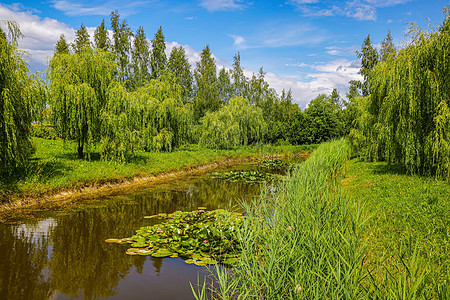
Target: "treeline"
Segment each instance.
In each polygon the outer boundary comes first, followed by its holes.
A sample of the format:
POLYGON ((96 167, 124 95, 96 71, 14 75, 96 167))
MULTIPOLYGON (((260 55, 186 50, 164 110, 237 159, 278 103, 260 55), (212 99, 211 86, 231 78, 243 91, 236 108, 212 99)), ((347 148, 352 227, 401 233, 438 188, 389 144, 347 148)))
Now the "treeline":
POLYGON ((55 53, 50 62, 45 82, 38 76, 32 76, 17 49, 17 39, 20 35, 18 27, 1 34, 2 47, 7 48, 8 57, 2 56, 2 69, 10 68, 1 74, 15 74, 17 82, 2 81, 1 91, 15 89, 14 95, 1 93, 1 107, 14 100, 20 103, 11 110, 20 113, 8 120, 2 114, 0 129, 2 135, 0 164, 6 169, 23 163, 33 151, 28 139, 31 123, 46 121, 52 125, 58 137, 77 142, 79 158, 84 158, 96 146, 103 159, 125 161, 139 151, 170 151, 186 143, 199 143, 202 147, 217 148, 229 148, 234 146, 267 143, 285 143, 292 144, 317 143, 345 134, 344 123, 341 117, 342 101, 335 89, 331 95, 319 95, 304 112, 293 102, 291 90, 284 91, 279 95, 265 80, 265 75, 262 69, 250 78, 245 77, 238 52, 234 57, 232 68, 218 68, 208 45, 201 52, 200 59, 192 69, 183 47, 174 47, 167 58, 165 40, 161 26, 150 42, 141 26, 133 33, 125 20, 121 20, 117 10, 110 15, 110 31, 104 21, 96 28, 92 39, 83 24, 76 32, 75 40, 70 44, 62 34, 56 45, 55 53), (14 61, 19 67, 4 64, 8 60, 14 61))
POLYGON ((447 9, 444 24, 436 29, 421 30, 413 25, 410 30, 410 41, 401 51, 396 51, 390 38, 382 42, 381 54, 372 45, 368 35, 359 54, 362 64, 361 73, 364 78, 364 82, 352 83, 351 89, 355 95, 353 99, 357 127, 351 130, 350 137, 355 147, 363 157, 369 160, 379 160, 403 165, 408 172, 414 174, 433 175, 450 180, 450 32, 450 16, 447 9))

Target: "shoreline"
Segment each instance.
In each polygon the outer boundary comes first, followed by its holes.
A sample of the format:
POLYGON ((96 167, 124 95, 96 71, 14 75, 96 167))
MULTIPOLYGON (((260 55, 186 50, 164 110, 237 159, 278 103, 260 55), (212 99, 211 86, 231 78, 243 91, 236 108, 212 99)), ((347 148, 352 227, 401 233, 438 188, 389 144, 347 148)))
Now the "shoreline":
MULTIPOLYGON (((86 183, 81 187, 64 188, 60 190, 50 190, 39 196, 28 196, 17 198, 12 202, 0 204, 0 223, 6 222, 14 218, 23 217, 41 211, 50 211, 62 209, 78 203, 81 204, 91 201, 98 202, 102 198, 125 193, 140 188, 168 182, 179 179, 186 176, 198 175, 209 172, 220 167, 227 167, 242 163, 259 161, 265 157, 257 154, 256 156, 219 159, 209 163, 201 163, 193 166, 181 167, 173 171, 162 172, 157 174, 147 174, 135 176, 130 179, 125 178, 108 180, 104 182, 86 183)), ((278 154, 270 156, 273 158, 285 158, 294 156, 303 157, 308 157, 312 151, 301 151, 293 155, 285 154, 278 154)))

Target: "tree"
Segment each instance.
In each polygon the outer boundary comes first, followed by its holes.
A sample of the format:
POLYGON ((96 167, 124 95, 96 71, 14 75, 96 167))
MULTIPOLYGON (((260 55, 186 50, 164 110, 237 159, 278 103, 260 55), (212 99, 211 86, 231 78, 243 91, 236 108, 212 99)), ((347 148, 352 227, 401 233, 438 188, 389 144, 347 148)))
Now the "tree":
POLYGON ((133 80, 134 86, 137 87, 142 86, 144 82, 150 80, 149 65, 149 56, 150 54, 149 45, 142 27, 139 27, 135 35, 132 52, 132 58, 133 80))
POLYGON ((111 45, 110 44, 109 34, 105 24, 105 20, 103 19, 101 23, 96 29, 94 33, 94 44, 97 49, 99 49, 107 51, 109 50, 111 45))
POLYGON ((311 101, 304 113, 305 119, 307 126, 307 138, 310 143, 319 143, 338 137, 342 134, 342 127, 335 111, 335 106, 330 97, 324 94, 321 94, 311 101))
POLYGON ((165 39, 162 31, 162 27, 160 27, 155 35, 154 40, 153 38, 152 43, 151 60, 150 60, 152 72, 151 76, 155 79, 159 77, 166 66, 166 62, 167 60, 165 52, 166 45, 165 44, 165 39))
POLYGON ((450 19, 448 13, 443 25, 437 30, 433 32, 417 31, 411 44, 404 49, 400 50, 398 54, 377 65, 371 73, 371 95, 360 99, 361 105, 358 130, 353 132, 353 140, 356 144, 361 145, 362 155, 368 160, 382 160, 403 165, 408 172, 429 175, 433 174, 446 179, 450 178, 450 83, 448 79, 450 75, 450 58, 448 54, 450 50, 450 19))
POLYGON ((119 69, 119 74, 118 78, 119 82, 125 83, 129 78, 130 74, 129 65, 130 58, 131 44, 132 31, 128 26, 126 20, 123 20, 121 24, 119 21, 119 14, 116 9, 116 11, 111 12, 110 16, 111 24, 113 31, 113 52, 115 56, 115 61, 119 69))
POLYGON ((385 39, 382 41, 380 53, 381 59, 381 61, 386 61, 391 55, 395 55, 397 50, 396 49, 394 45, 392 37, 389 31, 385 39))
POLYGON ((10 172, 14 168, 24 163, 31 154, 33 149, 28 137, 30 125, 32 120, 31 110, 32 106, 32 102, 29 96, 29 85, 30 81, 28 68, 23 58, 17 52, 17 39, 23 37, 17 24, 9 21, 5 23, 9 29, 5 32, 0 26, 0 129, 0 170, 6 173, 10 172))
POLYGON ((241 97, 233 97, 228 104, 223 106, 220 110, 213 112, 207 112, 205 116, 200 120, 200 132, 201 134, 199 144, 204 147, 216 149, 230 148, 235 146, 252 144, 260 142, 265 134, 267 126, 264 120, 262 110, 249 103, 248 100, 241 97))
POLYGON ((363 77, 364 79, 361 85, 362 96, 366 96, 370 94, 370 73, 378 62, 379 58, 378 52, 372 45, 370 38, 370 33, 365 39, 362 46, 361 51, 357 51, 357 55, 361 60, 361 68, 359 72, 363 77))
POLYGON ((81 53, 85 48, 90 47, 90 37, 85 26, 82 23, 80 29, 77 30, 75 35, 76 35, 75 41, 72 46, 75 52, 77 53, 81 53))
POLYGON ((63 139, 72 139, 76 140, 78 147, 78 157, 83 159, 85 146, 89 147, 93 140, 98 138, 100 134, 100 128, 101 122, 100 113, 106 101, 106 93, 109 86, 113 79, 113 75, 116 71, 116 66, 112 60, 110 53, 102 51, 94 51, 90 48, 86 48, 82 51, 74 54, 61 54, 56 56, 51 60, 49 77, 50 81, 50 101, 52 112, 52 118, 55 129, 63 139))
POLYGON ((217 79, 215 62, 208 45, 207 44, 200 55, 200 60, 197 64, 194 74, 196 85, 196 96, 194 102, 194 118, 198 120, 208 111, 212 112, 218 110, 220 107, 220 100, 217 79))
POLYGON ((61 53, 68 54, 69 54, 69 45, 66 40, 64 34, 61 34, 59 39, 56 44, 55 50, 55 54, 61 53))
POLYGON ((239 96, 244 97, 244 96, 246 92, 247 81, 240 63, 240 53, 239 52, 233 57, 234 61, 233 64, 233 68, 231 72, 231 77, 233 81, 233 95, 235 96, 239 96))
POLYGON ((169 58, 167 67, 170 72, 174 75, 178 83, 182 86, 183 90, 183 102, 187 102, 190 101, 193 94, 193 76, 191 70, 191 66, 188 61, 186 57, 185 51, 183 47, 179 46, 180 47, 174 47, 171 52, 169 58))
POLYGON ((225 68, 226 67, 222 67, 222 68, 219 72, 218 81, 218 85, 220 101, 223 103, 228 103, 232 95, 233 89, 231 81, 230 74, 225 68))

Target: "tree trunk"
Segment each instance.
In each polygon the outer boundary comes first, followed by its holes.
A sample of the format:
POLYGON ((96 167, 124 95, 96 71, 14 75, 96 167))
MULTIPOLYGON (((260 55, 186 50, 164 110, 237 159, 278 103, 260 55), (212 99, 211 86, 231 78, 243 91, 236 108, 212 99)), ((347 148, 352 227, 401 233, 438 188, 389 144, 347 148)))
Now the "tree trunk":
POLYGON ((78 145, 78 157, 79 159, 83 159, 84 158, 83 153, 83 145, 84 147, 83 142, 82 144, 79 140, 78 145))

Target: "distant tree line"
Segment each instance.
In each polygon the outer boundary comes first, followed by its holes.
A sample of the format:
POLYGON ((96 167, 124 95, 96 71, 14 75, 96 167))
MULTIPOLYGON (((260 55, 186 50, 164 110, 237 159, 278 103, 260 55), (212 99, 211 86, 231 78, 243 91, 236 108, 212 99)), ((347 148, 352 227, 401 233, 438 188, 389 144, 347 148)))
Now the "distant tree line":
POLYGON ((0 165, 7 169, 24 162, 33 151, 28 138, 30 123, 46 119, 51 123, 60 138, 77 141, 79 158, 84 158, 96 144, 103 159, 125 161, 139 151, 170 151, 186 143, 198 143, 204 147, 220 149, 243 145, 267 143, 290 144, 318 143, 349 134, 355 149, 366 159, 403 163, 412 173, 438 174, 448 178, 450 173, 449 119, 448 52, 448 13, 443 26, 434 31, 415 31, 411 43, 399 51, 395 48, 390 32, 382 42, 380 51, 373 47, 369 34, 357 54, 361 61, 361 81, 351 81, 346 99, 341 98, 337 90, 316 96, 303 111, 293 102, 292 91, 284 90, 279 94, 266 82, 263 68, 249 79, 244 75, 239 52, 234 56, 232 68, 218 68, 207 44, 194 68, 190 65, 183 47, 174 47, 167 58, 165 38, 161 26, 150 42, 141 26, 133 33, 125 20, 121 20, 118 11, 110 14, 110 30, 106 27, 104 19, 96 29, 92 40, 83 23, 77 31, 73 43, 68 43, 62 34, 56 45, 55 53, 49 64, 46 82, 36 75, 31 75, 17 48, 20 31, 10 23, 7 31, 0 31, 0 44, 2 52, 0 68, 0 136, 0 165))

